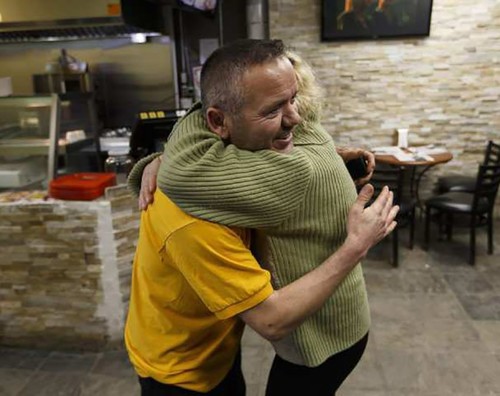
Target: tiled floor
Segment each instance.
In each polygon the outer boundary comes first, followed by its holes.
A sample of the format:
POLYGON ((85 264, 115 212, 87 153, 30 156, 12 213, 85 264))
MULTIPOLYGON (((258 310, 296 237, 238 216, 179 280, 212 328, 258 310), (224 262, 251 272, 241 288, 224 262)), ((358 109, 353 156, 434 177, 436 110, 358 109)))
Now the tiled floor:
MULTIPOLYGON (((486 256, 486 238, 483 232, 478 234, 477 267, 467 265, 467 234, 457 232, 452 243, 433 240, 430 252, 421 251, 418 243, 414 250, 401 249, 400 268, 394 269, 388 264, 389 244, 383 243, 373 250, 364 264, 372 311, 372 328, 366 354, 358 367, 337 394, 344 396, 477 396, 500 395, 500 224, 496 223, 496 255, 486 256)), ((0 396, 7 396, 119 396, 139 395, 138 384, 124 352, 116 351, 94 354, 82 354, 0 348, 0 396)), ((244 339, 244 368, 249 396, 262 396, 273 354, 272 349, 253 332, 246 332, 244 339)))

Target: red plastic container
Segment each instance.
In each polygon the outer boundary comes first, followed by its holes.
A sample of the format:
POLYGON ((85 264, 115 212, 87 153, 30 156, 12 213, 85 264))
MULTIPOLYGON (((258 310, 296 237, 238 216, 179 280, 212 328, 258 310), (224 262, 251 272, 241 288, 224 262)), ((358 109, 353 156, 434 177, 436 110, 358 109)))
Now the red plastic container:
POLYGON ((65 200, 85 200, 83 201, 93 200, 103 195, 106 187, 116 185, 116 173, 97 173, 89 172, 87 173, 78 173, 61 176, 51 181, 49 187, 49 195, 54 198, 65 200))

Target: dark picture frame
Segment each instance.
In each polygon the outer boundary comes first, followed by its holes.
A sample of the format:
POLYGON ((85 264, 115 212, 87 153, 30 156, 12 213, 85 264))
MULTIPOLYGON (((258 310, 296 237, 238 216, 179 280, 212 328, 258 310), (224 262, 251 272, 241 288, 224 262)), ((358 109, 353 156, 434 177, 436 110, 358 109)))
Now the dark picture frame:
POLYGON ((432 7, 432 0, 322 0, 322 23, 321 34, 322 41, 389 38, 419 36, 429 36, 430 30, 432 7))

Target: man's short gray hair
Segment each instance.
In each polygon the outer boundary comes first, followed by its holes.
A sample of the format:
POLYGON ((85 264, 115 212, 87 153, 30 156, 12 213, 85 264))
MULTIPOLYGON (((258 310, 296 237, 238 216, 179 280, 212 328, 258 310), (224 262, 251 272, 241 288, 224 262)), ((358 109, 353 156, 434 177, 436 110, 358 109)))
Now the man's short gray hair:
POLYGON ((201 98, 204 115, 209 107, 215 107, 232 114, 236 114, 240 110, 244 103, 244 94, 242 84, 242 80, 244 73, 254 66, 263 64, 269 61, 282 57, 286 57, 286 49, 284 43, 280 40, 262 40, 246 39, 236 41, 220 48, 213 52, 206 61, 202 68, 201 75, 201 98))

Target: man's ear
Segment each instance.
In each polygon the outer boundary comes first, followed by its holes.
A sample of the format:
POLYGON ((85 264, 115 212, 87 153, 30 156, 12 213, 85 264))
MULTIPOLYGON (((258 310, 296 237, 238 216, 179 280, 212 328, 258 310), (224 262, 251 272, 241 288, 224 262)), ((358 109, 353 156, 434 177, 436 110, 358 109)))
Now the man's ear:
POLYGON ((224 112, 218 108, 212 107, 208 107, 206 114, 206 118, 209 129, 221 137, 221 139, 225 140, 229 138, 229 129, 227 124, 228 120, 224 112))

